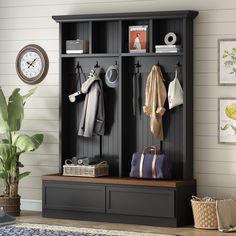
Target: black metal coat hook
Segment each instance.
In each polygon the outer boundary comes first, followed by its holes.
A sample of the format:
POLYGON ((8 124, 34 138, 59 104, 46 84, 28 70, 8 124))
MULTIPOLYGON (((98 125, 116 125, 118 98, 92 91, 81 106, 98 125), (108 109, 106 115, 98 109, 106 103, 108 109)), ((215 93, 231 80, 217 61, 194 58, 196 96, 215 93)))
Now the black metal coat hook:
POLYGON ((82 68, 79 63, 79 61, 75 67, 74 66, 75 73, 79 73, 80 68, 82 68))
POLYGON ((137 63, 134 64, 135 66, 136 73, 139 73, 139 69, 141 66, 138 60, 137 63))
POLYGON ((96 65, 95 63, 94 68, 99 68, 100 66, 98 63, 98 61, 96 61, 96 65))
POLYGON ((141 66, 138 60, 137 63, 134 64, 136 68, 140 68, 141 66))
POLYGON ((176 64, 176 68, 179 68, 181 66, 179 60, 178 60, 176 64))

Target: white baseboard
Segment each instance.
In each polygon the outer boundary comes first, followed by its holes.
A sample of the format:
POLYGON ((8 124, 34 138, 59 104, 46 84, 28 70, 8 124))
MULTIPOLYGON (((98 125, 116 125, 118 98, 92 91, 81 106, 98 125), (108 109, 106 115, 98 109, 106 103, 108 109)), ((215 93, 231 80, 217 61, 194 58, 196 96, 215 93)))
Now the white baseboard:
POLYGON ((21 210, 36 211, 42 211, 42 200, 38 200, 26 199, 21 199, 21 210))

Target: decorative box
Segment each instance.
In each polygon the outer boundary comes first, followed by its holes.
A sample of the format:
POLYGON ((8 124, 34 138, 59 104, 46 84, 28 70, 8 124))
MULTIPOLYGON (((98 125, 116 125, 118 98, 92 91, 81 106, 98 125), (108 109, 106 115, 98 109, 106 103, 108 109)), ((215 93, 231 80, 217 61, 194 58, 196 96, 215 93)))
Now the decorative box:
POLYGON ((85 40, 78 39, 74 40, 66 40, 66 53, 69 54, 75 54, 79 53, 81 54, 85 53, 88 53, 89 49, 88 51, 89 45, 88 40, 85 40))

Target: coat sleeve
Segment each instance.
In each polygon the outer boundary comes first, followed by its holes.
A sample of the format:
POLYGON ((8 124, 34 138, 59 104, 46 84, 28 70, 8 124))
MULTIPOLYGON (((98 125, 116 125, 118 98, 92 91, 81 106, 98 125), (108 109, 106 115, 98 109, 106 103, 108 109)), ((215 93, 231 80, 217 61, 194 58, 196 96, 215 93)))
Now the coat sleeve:
POLYGON ((158 102, 156 110, 156 114, 159 116, 163 116, 166 110, 164 106, 166 98, 166 89, 161 75, 158 76, 160 76, 158 80, 157 81, 158 86, 157 84, 158 92, 157 91, 158 96, 158 102))
POLYGON ((146 86, 145 95, 145 106, 143 106, 143 110, 146 115, 150 116, 151 114, 150 94, 151 90, 150 92, 150 86, 151 82, 152 72, 150 72, 147 78, 146 86))
POLYGON ((96 87, 94 87, 90 90, 89 94, 90 93, 88 97, 87 105, 87 109, 86 113, 84 129, 84 137, 92 137, 95 123, 96 119, 97 110, 98 102, 99 91, 98 90, 96 87))

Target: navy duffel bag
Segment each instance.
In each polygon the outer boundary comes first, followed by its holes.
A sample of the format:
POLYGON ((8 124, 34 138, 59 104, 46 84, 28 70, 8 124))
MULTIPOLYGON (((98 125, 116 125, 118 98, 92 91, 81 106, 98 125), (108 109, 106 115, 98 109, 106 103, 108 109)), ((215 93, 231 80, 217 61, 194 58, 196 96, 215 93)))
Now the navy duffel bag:
POLYGON ((134 153, 132 157, 131 166, 130 177, 140 178, 155 179, 171 179, 171 163, 169 157, 168 157, 164 154, 157 154, 157 148, 154 146, 149 146, 144 149, 142 153, 134 153))

